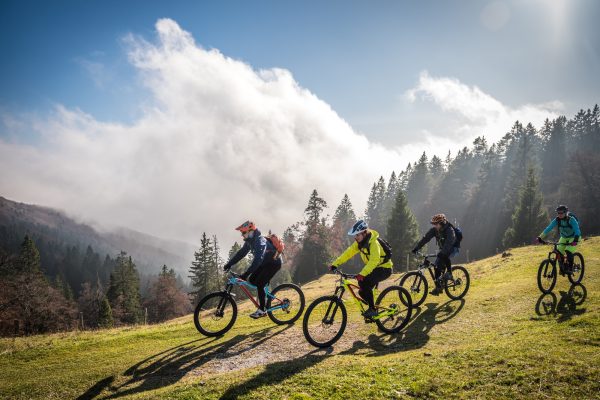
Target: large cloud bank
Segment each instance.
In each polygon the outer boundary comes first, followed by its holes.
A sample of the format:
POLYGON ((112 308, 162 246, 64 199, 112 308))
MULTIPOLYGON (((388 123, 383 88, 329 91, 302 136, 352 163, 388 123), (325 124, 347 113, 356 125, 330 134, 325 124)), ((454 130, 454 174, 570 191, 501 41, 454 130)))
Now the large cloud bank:
MULTIPOLYGON (((0 194, 18 200, 62 208, 77 216, 109 225, 122 225, 160 236, 181 239, 197 243, 202 231, 216 233, 227 245, 236 238, 232 228, 245 219, 252 218, 262 227, 280 231, 289 224, 301 218, 310 191, 315 187, 334 207, 345 192, 350 195, 358 212, 362 211, 370 185, 377 176, 401 169, 426 149, 442 155, 446 149, 424 148, 409 144, 397 149, 387 149, 357 133, 324 102, 296 82, 289 71, 281 69, 255 70, 243 62, 229 58, 218 51, 204 49, 172 20, 162 19, 156 23, 157 40, 150 42, 132 35, 127 38, 130 59, 151 96, 143 108, 142 117, 131 124, 102 122, 81 111, 58 106, 51 119, 20 121, 11 118, 4 121, 5 136, 13 139, 0 140, 0 194), (33 131, 38 139, 31 145, 15 138, 15 132, 24 129, 33 131)), ((465 144, 495 123, 503 124, 499 129, 506 130, 518 115, 495 103, 491 97, 447 78, 435 79, 425 74, 409 95, 413 99, 424 93, 443 109, 459 114, 469 122, 460 133, 465 144), (457 95, 467 99, 469 104, 457 100, 457 95), (471 103, 484 110, 469 108, 471 103), (489 116, 482 120, 481 111, 489 116)))

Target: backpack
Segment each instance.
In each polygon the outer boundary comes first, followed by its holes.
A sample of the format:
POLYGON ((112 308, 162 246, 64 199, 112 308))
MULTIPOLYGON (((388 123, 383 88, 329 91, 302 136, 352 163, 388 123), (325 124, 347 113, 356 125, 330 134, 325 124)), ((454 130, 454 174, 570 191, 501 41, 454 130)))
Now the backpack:
MULTIPOLYGON (((578 223, 579 224, 580 222, 578 218, 574 213, 570 212, 568 212, 567 215, 567 222, 570 228, 573 229, 573 227, 571 223, 571 218, 574 218, 578 223)), ((556 219, 557 225, 557 233, 559 237, 560 235, 560 221, 557 216, 556 219)))
MULTIPOLYGON (((377 238, 378 242, 382 247, 383 249, 385 254, 382 261, 379 265, 387 263, 392 257, 392 249, 390 244, 384 239, 380 237, 377 238)), ((366 252, 362 252, 362 248, 361 251, 367 258, 368 259, 370 255, 370 250, 367 246, 366 248, 366 252)))
POLYGON ((276 258, 281 254, 283 253, 285 249, 285 245, 283 241, 275 234, 270 233, 270 234, 266 236, 266 239, 272 244, 275 249, 275 254, 274 258, 276 258))
POLYGON ((456 239, 454 245, 454 247, 460 248, 460 244, 463 238, 463 234, 462 230, 458 227, 453 227, 455 226, 451 225, 454 230, 456 239))

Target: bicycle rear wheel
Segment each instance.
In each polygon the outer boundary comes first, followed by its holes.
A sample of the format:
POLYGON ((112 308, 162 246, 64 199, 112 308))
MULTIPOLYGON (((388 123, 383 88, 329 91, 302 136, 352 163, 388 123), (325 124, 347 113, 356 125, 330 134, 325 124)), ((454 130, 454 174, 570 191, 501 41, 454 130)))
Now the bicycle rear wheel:
POLYGON ((538 286, 541 292, 545 294, 550 293, 556 284, 557 278, 556 264, 550 260, 546 258, 540 265, 538 270, 537 279, 538 286))
POLYGON ((231 329, 237 317, 237 306, 234 300, 229 294, 222 292, 216 292, 207 295, 201 299, 194 311, 194 324, 199 332, 206 336, 213 337, 222 335, 231 329))
POLYGON ((452 280, 447 280, 444 285, 444 291, 448 297, 454 300, 460 299, 464 297, 468 291, 470 286, 470 277, 465 267, 459 266, 453 266, 451 270, 452 270, 452 280))
POLYGON ((303 319, 303 332, 306 339, 311 345, 321 348, 328 347, 334 344, 342 335, 346 327, 347 321, 347 311, 342 301, 337 296, 324 296, 317 299, 309 305, 303 319))
POLYGON ((421 305, 425 300, 428 294, 428 283, 426 278, 421 274, 417 272, 413 271, 406 274, 399 280, 399 285, 408 291, 410 295, 412 302, 412 307, 417 307, 421 305))
POLYGON ((303 292, 297 285, 288 283, 277 286, 271 293, 275 298, 269 297, 267 304, 267 309, 278 306, 283 307, 272 311, 268 311, 268 315, 271 320, 278 325, 289 324, 293 323, 301 316, 305 306, 305 300, 303 292))
POLYGON ((397 332, 404 328, 409 321, 412 313, 412 302, 410 294, 405 288, 398 286, 390 286, 380 293, 376 302, 376 309, 378 309, 380 315, 385 314, 380 318, 375 319, 377 326, 384 332, 389 334, 397 332))
POLYGON ((579 253, 574 253, 573 266, 572 264, 571 271, 572 271, 568 276, 569 281, 573 284, 580 283, 583 278, 584 274, 584 269, 585 269, 583 256, 579 253))

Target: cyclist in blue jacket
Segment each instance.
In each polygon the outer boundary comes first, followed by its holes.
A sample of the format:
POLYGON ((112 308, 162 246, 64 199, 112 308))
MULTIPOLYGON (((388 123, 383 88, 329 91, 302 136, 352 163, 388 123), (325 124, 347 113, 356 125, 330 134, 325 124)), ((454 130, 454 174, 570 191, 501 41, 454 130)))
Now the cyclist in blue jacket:
MULTIPOLYGON (((567 263, 564 267, 567 269, 571 268, 574 260, 574 253, 581 235, 578 219, 570 213, 566 205, 559 205, 556 209, 557 217, 552 220, 551 222, 537 238, 538 242, 542 243, 544 239, 553 229, 557 227, 560 235, 557 248, 564 257, 566 254, 567 263)), ((563 276, 565 271, 561 266, 561 273, 563 276)))
POLYGON ((280 256, 271 242, 264 237, 252 221, 247 221, 235 229, 241 232, 244 242, 242 248, 224 265, 224 270, 227 271, 234 265, 241 260, 252 250, 253 258, 251 265, 240 277, 256 286, 259 303, 259 308, 249 316, 253 318, 260 318, 266 316, 266 296, 265 287, 277 272, 281 269, 282 261, 280 256))

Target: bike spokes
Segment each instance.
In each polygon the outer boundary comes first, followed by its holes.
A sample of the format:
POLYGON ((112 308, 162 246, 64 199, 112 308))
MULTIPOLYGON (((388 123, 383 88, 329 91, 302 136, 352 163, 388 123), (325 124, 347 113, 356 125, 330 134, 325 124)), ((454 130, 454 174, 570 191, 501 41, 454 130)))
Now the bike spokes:
POLYGON ((270 318, 277 324, 290 324, 297 320, 300 316, 304 308, 305 302, 304 296, 302 290, 297 286, 293 284, 284 284, 277 287, 273 292, 274 297, 269 299, 267 306, 270 318))
POLYGON ((412 303, 410 296, 406 290, 398 286, 392 286, 383 291, 377 300, 376 306, 378 314, 374 319, 380 329, 387 333, 391 333, 396 332, 404 327, 410 318, 411 313, 412 303))
POLYGON ((204 331, 210 334, 224 331, 230 324, 234 315, 234 309, 229 297, 225 295, 215 295, 213 296, 208 296, 198 305, 197 316, 198 323, 204 331))
POLYGON ((318 347, 325 347, 329 346, 339 339, 345 328, 346 322, 346 311, 342 303, 335 297, 324 297, 317 300, 310 305, 305 315, 303 325, 304 332, 307 339, 310 343, 318 347))

